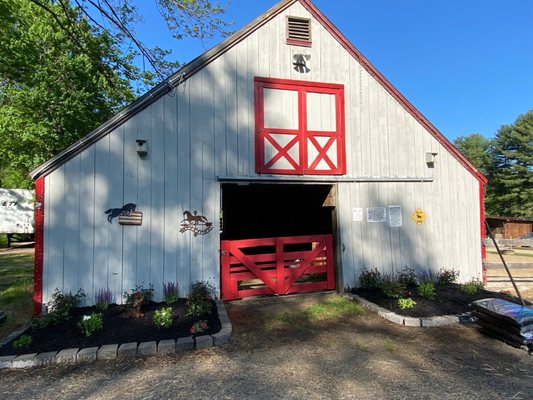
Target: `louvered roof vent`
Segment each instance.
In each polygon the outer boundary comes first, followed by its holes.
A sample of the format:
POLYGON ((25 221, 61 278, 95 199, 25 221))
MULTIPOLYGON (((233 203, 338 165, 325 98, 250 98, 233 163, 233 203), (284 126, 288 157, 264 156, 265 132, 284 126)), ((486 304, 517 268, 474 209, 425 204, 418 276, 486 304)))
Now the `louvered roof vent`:
POLYGON ((304 46, 311 47, 311 20, 309 19, 289 16, 287 18, 287 44, 304 46))

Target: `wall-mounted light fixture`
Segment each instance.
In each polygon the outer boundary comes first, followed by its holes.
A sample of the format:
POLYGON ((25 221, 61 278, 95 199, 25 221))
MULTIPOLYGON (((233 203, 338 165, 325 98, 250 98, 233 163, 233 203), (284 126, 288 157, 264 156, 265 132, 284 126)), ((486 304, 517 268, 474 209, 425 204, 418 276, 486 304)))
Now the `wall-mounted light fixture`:
POLYGON ((426 163, 429 168, 434 168, 435 164, 436 156, 439 154, 435 152, 426 152, 426 163))
POLYGON ((147 156, 148 152, 148 144, 147 140, 143 139, 136 139, 137 147, 137 152, 140 157, 142 157, 147 156))

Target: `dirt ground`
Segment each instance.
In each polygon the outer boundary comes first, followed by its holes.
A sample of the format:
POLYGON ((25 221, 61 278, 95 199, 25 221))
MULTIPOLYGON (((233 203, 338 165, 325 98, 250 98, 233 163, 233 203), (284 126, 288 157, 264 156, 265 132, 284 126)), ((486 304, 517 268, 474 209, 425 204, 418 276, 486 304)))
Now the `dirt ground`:
MULTIPOLYGON (((510 291, 514 294, 514 288, 508 275, 502 264, 498 254, 493 251, 487 250, 487 261, 491 263, 499 263, 502 265, 498 268, 487 268, 487 279, 488 283, 486 289, 494 291, 510 291)), ((514 268, 510 268, 514 280, 523 297, 533 301, 533 268, 514 268)), ((512 254, 504 254, 504 258, 507 264, 516 263, 533 263, 533 249, 518 249, 512 254)))
POLYGON ((70 365, 56 365, 25 370, 0 370, 0 399, 189 399, 193 398, 234 399, 378 399, 530 399, 533 392, 533 356, 480 334, 475 327, 458 325, 431 329, 401 327, 384 320, 372 312, 334 322, 318 322, 308 326, 281 330, 272 324, 273 316, 320 301, 320 295, 303 295, 293 297, 234 302, 227 306, 234 328, 234 335, 229 344, 222 347, 165 357, 155 357, 70 365))

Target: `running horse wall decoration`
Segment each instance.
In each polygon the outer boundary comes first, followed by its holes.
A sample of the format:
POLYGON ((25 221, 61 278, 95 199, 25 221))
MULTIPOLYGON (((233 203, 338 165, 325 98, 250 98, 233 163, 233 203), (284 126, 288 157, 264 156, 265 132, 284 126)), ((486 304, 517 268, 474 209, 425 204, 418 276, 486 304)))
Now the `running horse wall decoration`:
POLYGON ((132 203, 128 203, 119 208, 112 208, 105 211, 104 213, 107 214, 107 218, 108 222, 112 224, 112 220, 118 216, 120 225, 141 225, 143 216, 142 212, 136 211, 136 204, 132 203))
POLYGON ((198 211, 194 210, 192 213, 186 210, 183 214, 184 218, 180 223, 180 233, 183 233, 187 231, 191 231, 195 237, 199 235, 204 235, 210 232, 213 228, 213 223, 208 221, 207 217, 198 214, 198 211))

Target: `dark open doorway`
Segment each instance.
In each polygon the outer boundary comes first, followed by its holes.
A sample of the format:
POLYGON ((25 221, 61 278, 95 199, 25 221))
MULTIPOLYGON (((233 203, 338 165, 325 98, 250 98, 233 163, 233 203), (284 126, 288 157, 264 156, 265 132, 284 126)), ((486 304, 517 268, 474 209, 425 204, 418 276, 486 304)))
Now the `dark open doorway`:
POLYGON ((335 193, 333 185, 322 185, 308 184, 304 185, 282 184, 251 184, 247 185, 225 184, 222 188, 222 204, 223 216, 221 240, 229 240, 272 237, 329 234, 333 233, 332 215, 335 203, 335 193))

